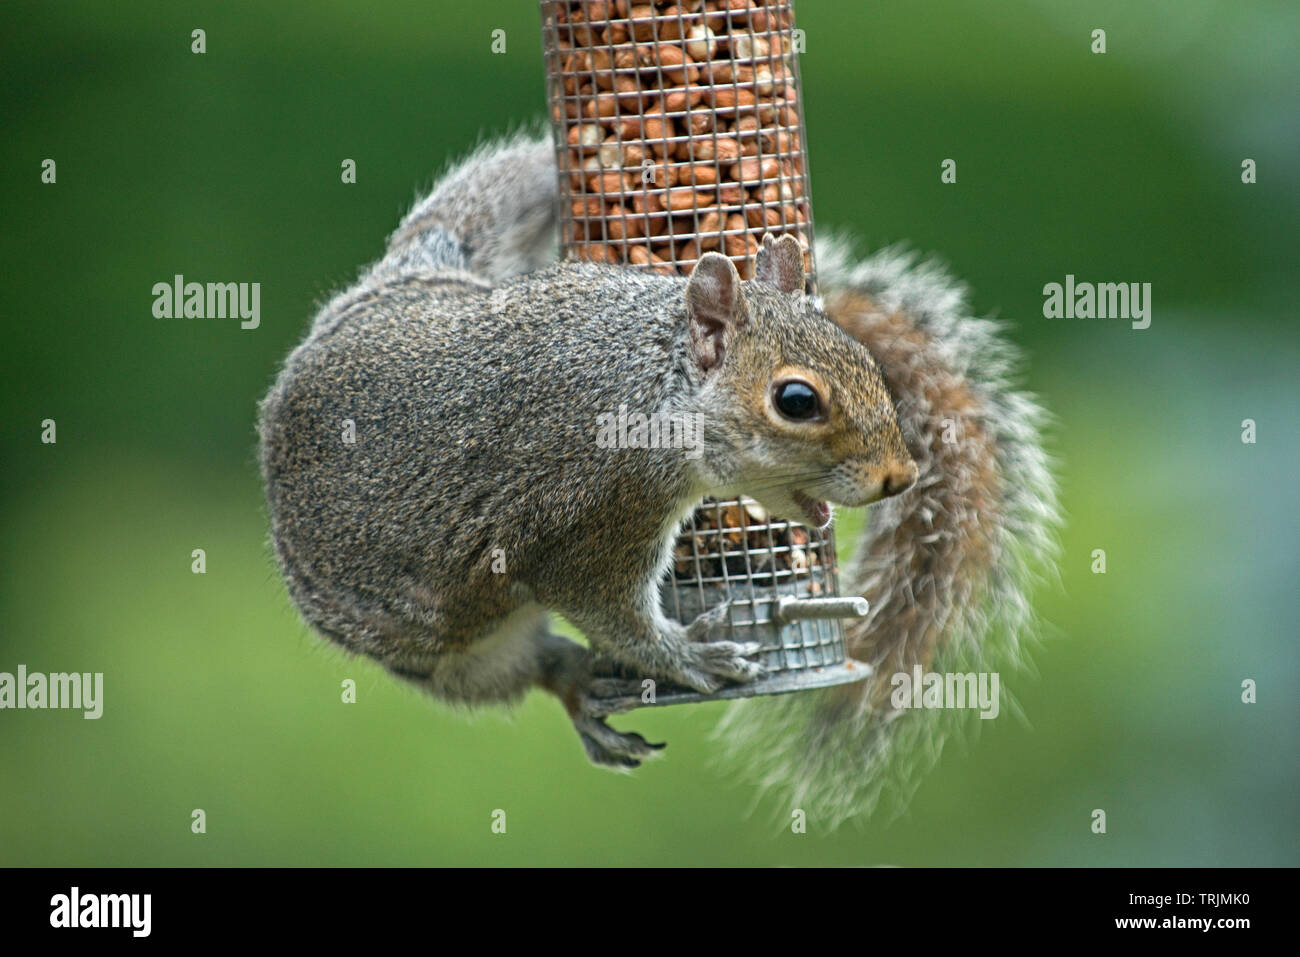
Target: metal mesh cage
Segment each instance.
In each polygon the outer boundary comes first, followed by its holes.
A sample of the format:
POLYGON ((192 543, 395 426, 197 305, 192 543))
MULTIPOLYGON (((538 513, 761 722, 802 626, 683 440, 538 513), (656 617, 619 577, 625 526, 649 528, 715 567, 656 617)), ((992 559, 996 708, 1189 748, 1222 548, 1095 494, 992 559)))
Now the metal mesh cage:
POLYGON ((703 251, 717 250, 732 259, 743 278, 750 278, 762 234, 794 234, 804 247, 806 272, 813 278, 810 196, 791 4, 710 0, 631 4, 624 0, 542 0, 545 62, 561 186, 561 243, 568 256, 669 272, 688 272, 703 251))
MULTIPOLYGON (((815 288, 809 182, 792 2, 776 0, 686 0, 632 3, 627 0, 541 0, 545 65, 560 187, 561 251, 567 257, 686 275, 704 251, 720 251, 734 262, 742 278, 750 279, 763 234, 793 234, 801 243, 809 289, 815 288)), ((754 501, 705 501, 679 537, 662 592, 665 612, 683 623, 729 600, 728 620, 715 637, 760 641, 766 677, 708 695, 677 689, 660 689, 656 704, 776 693, 862 680, 870 668, 846 658, 839 618, 866 614, 864 598, 838 599, 833 534, 770 516, 754 501)))

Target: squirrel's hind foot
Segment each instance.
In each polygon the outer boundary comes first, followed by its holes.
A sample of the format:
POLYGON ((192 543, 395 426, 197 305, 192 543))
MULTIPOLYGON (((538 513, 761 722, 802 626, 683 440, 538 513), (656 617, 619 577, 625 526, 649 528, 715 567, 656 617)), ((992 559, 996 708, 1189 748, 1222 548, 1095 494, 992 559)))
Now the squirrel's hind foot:
POLYGON ((642 761, 654 757, 665 747, 664 743, 652 744, 635 732, 620 732, 608 726, 604 718, 584 710, 574 716, 573 721, 589 760, 595 764, 621 770, 629 770, 640 766, 642 761))

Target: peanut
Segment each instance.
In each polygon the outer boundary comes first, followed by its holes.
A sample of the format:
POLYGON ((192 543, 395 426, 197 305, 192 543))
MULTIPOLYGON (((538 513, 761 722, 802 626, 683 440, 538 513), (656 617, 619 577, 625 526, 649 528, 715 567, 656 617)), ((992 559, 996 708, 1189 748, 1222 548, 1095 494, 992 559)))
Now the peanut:
POLYGON ((686 50, 695 61, 704 61, 713 57, 717 47, 717 40, 714 31, 705 24, 696 24, 687 31, 687 39, 686 50))

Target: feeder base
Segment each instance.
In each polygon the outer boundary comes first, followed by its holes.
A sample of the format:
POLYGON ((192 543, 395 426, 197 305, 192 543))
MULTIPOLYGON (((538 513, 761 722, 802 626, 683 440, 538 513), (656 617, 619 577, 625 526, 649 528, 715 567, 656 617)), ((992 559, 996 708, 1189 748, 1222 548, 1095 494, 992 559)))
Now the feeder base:
POLYGON ((867 679, 873 672, 870 665, 850 659, 834 665, 779 673, 744 684, 728 685, 716 692, 707 694, 671 685, 660 686, 656 691, 656 701, 641 703, 641 708, 736 699, 801 691, 857 682, 867 679))

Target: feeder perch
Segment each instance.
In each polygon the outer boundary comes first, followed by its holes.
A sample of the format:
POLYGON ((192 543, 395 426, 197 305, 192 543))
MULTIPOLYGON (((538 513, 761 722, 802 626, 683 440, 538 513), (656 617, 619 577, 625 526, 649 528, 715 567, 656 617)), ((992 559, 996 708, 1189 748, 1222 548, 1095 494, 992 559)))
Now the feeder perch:
MULTIPOLYGON (((569 259, 595 261, 670 274, 688 274, 704 251, 728 255, 744 280, 750 278, 764 233, 794 235, 803 247, 808 289, 814 290, 813 223, 792 3, 758 0, 678 0, 674 3, 619 0, 540 0, 548 97, 557 162, 561 254, 569 259)), ((660 590, 665 613, 686 624, 701 613, 730 601, 727 619, 709 638, 760 642, 765 677, 707 694, 667 686, 656 690, 657 705, 791 692, 864 680, 872 669, 845 656, 841 619, 867 615, 865 598, 838 596, 833 535, 767 514, 753 499, 703 502, 674 544, 674 559, 660 590)))

